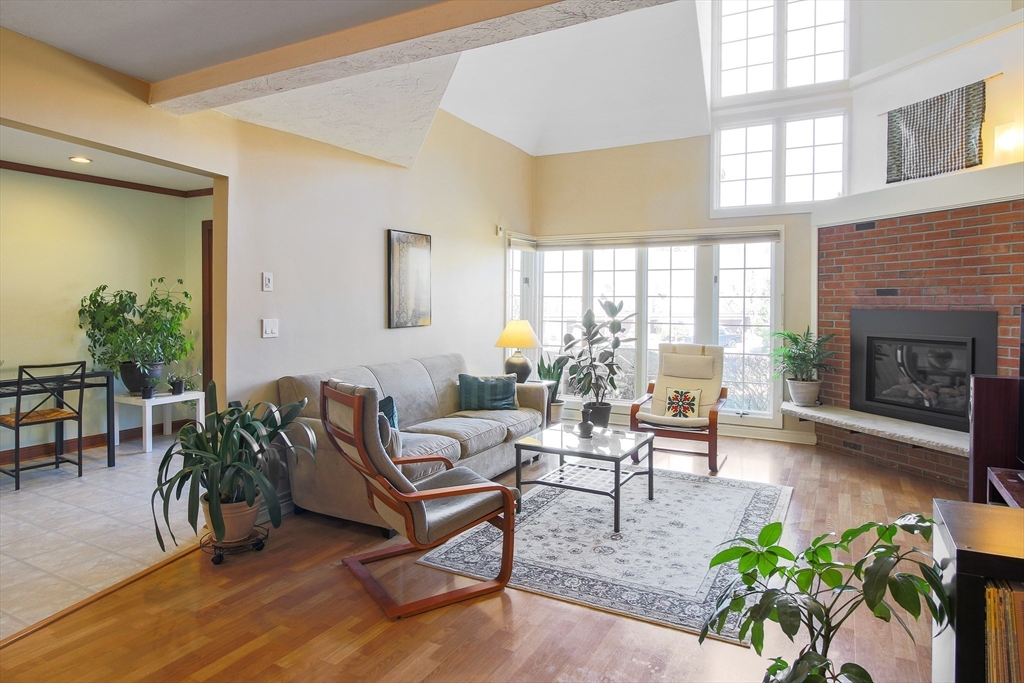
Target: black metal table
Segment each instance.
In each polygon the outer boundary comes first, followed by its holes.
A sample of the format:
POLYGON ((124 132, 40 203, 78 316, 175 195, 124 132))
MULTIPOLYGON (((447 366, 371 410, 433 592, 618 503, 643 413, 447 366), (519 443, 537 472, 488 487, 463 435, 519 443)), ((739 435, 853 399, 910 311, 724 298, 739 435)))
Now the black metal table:
MULTIPOLYGON (((115 467, 114 420, 114 374, 112 370, 87 372, 85 376, 85 389, 106 389, 107 458, 107 467, 115 467)), ((17 394, 17 379, 0 380, 0 398, 14 398, 17 394)), ((56 455, 64 455, 64 426, 62 422, 54 422, 56 455)), ((27 387, 23 392, 23 396, 44 394, 48 393, 47 389, 36 385, 32 388, 27 387)), ((47 378, 40 378, 45 383, 47 378)), ((59 384, 54 381, 51 386, 59 384)))
MULTIPOLYGON (((522 484, 537 484, 608 496, 614 500, 614 532, 618 534, 620 527, 620 494, 622 486, 638 474, 648 474, 648 500, 654 499, 653 433, 595 428, 592 438, 583 439, 574 433, 575 426, 567 424, 549 428, 516 441, 516 487, 521 490, 522 484), (535 453, 550 453, 559 455, 559 467, 536 480, 522 480, 522 459, 524 451, 535 453), (646 446, 647 471, 630 471, 622 475, 621 464, 627 457, 639 464, 641 449, 646 446), (566 456, 570 456, 612 463, 613 469, 603 467, 564 462, 566 456)), ((522 496, 516 509, 522 510, 522 496)))

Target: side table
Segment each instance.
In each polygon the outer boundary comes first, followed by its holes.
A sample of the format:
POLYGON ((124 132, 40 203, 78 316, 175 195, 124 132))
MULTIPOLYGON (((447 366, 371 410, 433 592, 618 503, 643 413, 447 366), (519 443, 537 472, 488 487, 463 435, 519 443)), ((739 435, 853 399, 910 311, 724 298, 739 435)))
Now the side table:
POLYGON ((149 452, 153 450, 152 441, 153 431, 152 409, 156 406, 164 405, 163 416, 163 424, 164 434, 170 434, 172 430, 172 408, 173 404, 192 400, 196 401, 196 420, 201 422, 205 421, 205 393, 200 391, 188 391, 181 394, 162 393, 156 394, 150 399, 144 399, 139 396, 129 395, 114 395, 114 441, 115 445, 120 443, 119 414, 121 404, 142 407, 142 430, 143 452, 149 452))
POLYGON ((988 488, 987 503, 992 504, 1001 504, 1016 508, 1024 508, 1024 481, 1020 476, 1024 470, 989 467, 987 470, 988 488))

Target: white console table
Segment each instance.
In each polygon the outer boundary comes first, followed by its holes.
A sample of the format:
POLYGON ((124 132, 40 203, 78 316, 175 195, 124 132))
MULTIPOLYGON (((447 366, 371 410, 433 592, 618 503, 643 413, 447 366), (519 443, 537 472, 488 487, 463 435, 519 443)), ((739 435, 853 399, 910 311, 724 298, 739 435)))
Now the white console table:
POLYGON ((205 421, 205 393, 200 391, 188 391, 181 394, 161 393, 156 394, 150 399, 144 399, 139 396, 131 395, 114 395, 114 442, 116 446, 120 441, 120 425, 119 414, 121 405, 131 405, 140 407, 142 411, 142 430, 143 452, 152 452, 153 423, 152 416, 152 409, 156 406, 163 406, 163 429, 165 436, 172 432, 172 414, 173 404, 192 400, 196 400, 196 420, 201 422, 205 421))

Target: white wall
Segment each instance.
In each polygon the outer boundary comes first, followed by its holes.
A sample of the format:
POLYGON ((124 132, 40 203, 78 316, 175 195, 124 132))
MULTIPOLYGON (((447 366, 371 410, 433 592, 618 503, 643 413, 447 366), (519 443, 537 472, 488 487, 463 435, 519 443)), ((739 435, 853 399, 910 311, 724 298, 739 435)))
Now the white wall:
MULTIPOLYGON (((1021 22, 1022 11, 1015 13, 1016 23, 1002 30, 862 84, 853 81, 850 135, 850 195, 885 188, 887 118, 879 115, 892 109, 926 99, 999 73, 1004 74, 987 82, 986 122, 983 128, 984 166, 989 167, 995 164, 994 143, 994 128, 1005 123, 1012 123, 1024 107, 1024 26, 1021 22)), ((935 196, 936 202, 942 204, 942 196, 935 196)))
MULTIPOLYGON (((88 353, 85 332, 78 327, 79 300, 101 284, 137 292, 142 297, 148 296, 151 277, 184 278, 185 289, 195 296, 188 325, 197 332, 202 328, 201 221, 213 216, 210 196, 189 199, 5 170, 0 174, 0 356, 5 362, 0 374, 4 378, 16 377, 18 365, 87 360, 90 371, 95 366, 88 353)), ((84 434, 89 435, 105 432, 105 397, 103 391, 86 391, 84 434)), ((52 441, 52 426, 23 431, 23 445, 52 441)), ((121 429, 140 426, 140 413, 126 410, 121 429)), ((13 433, 5 429, 0 435, 0 449, 13 448, 13 433)), ((202 348, 199 343, 192 364, 198 366, 202 348)), ((1 411, 13 409, 14 401, 4 400, 1 411)), ((73 427, 66 431, 67 439, 74 435, 73 427)), ((126 391, 118 380, 117 391, 126 391)))
POLYGON ((850 75, 862 73, 990 20, 1011 11, 1011 0, 851 0, 851 27, 856 38, 851 55, 850 75))

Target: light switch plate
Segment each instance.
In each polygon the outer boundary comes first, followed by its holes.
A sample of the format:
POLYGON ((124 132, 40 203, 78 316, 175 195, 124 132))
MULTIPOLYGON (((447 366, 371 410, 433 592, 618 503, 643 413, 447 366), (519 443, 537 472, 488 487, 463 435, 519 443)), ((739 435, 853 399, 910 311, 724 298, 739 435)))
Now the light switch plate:
POLYGON ((262 291, 267 292, 273 292, 273 272, 262 272, 262 291))
POLYGON ((262 319, 262 338, 277 338, 279 335, 279 319, 262 319))

